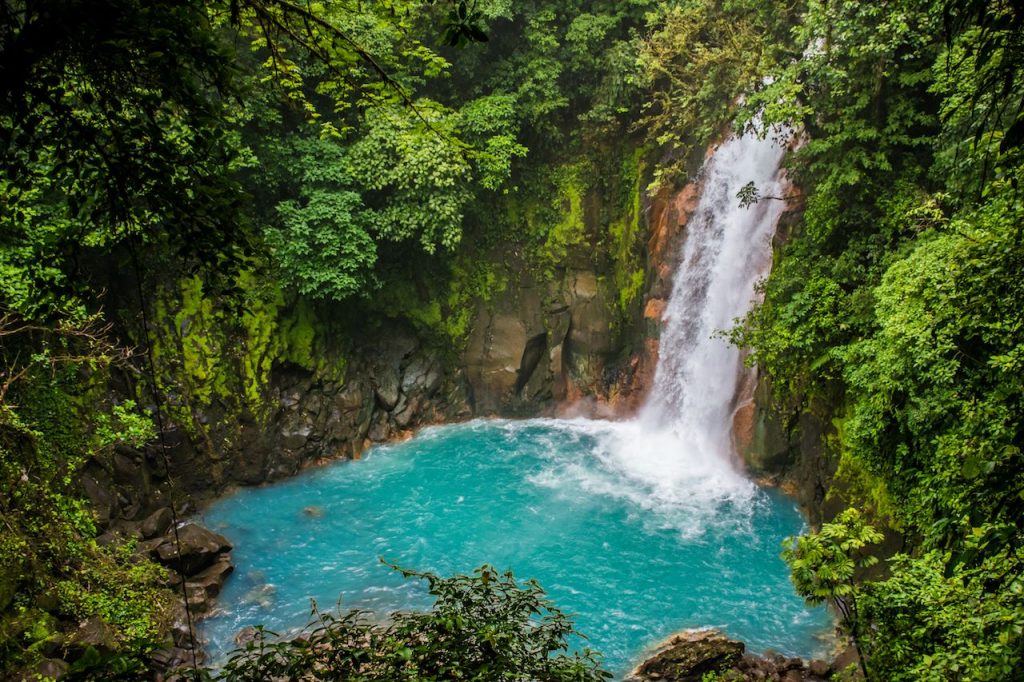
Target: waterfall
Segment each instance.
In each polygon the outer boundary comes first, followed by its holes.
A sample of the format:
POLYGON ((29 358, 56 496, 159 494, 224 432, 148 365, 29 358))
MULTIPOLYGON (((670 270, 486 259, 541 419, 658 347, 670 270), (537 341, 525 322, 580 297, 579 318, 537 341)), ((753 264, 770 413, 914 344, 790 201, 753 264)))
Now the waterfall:
POLYGON ((433 600, 380 567, 379 557, 445 573, 467 572, 485 561, 538 579, 574 614, 614 669, 625 672, 647 646, 682 628, 728 623, 730 635, 745 639, 753 651, 769 648, 801 656, 820 648, 814 637, 831 627, 825 610, 810 611, 792 589, 778 551, 782 538, 800 532, 802 520, 794 504, 759 489, 733 466, 732 418, 740 389, 751 384, 739 351, 718 334, 744 315, 755 296, 755 283, 771 266, 771 238, 783 204, 767 200, 742 209, 736 192, 752 181, 763 196, 781 196, 786 188, 778 168, 784 151, 772 141, 746 136, 723 142, 702 170, 702 196, 687 224, 670 299, 667 304, 652 395, 635 418, 626 422, 590 419, 477 420, 462 425, 427 428, 409 441, 375 448, 364 461, 311 470, 286 483, 245 490, 216 502, 206 522, 236 540, 236 560, 247 569, 226 584, 223 605, 202 627, 215 657, 224 658, 241 627, 260 622, 281 633, 307 623, 310 596, 328 604, 342 591, 345 605, 381 614, 421 609, 433 600), (322 512, 309 515, 310 504, 322 512))
POLYGON ((637 418, 649 428, 669 428, 695 453, 706 456, 727 457, 732 449, 732 417, 737 394, 751 370, 743 367, 740 351, 716 333, 728 329, 748 311, 755 295, 755 283, 767 274, 771 261, 771 241, 782 206, 777 200, 763 200, 749 207, 741 207, 737 194, 746 183, 753 182, 763 196, 783 196, 785 188, 780 168, 784 150, 776 141, 749 135, 730 138, 717 149, 703 169, 703 191, 697 208, 688 223, 671 296, 664 312, 659 361, 651 394, 637 418))
POLYGON ((702 170, 702 193, 697 208, 687 223, 671 296, 665 307, 658 364, 650 396, 633 421, 578 426, 601 434, 595 454, 600 466, 580 466, 574 475, 590 492, 628 498, 635 504, 652 512, 652 518, 689 536, 701 535, 717 522, 735 523, 735 514, 719 514, 723 504, 752 513, 757 488, 740 473, 734 462, 733 416, 742 388, 751 384, 751 370, 744 367, 741 352, 718 333, 732 327, 748 311, 755 297, 755 283, 767 274, 771 263, 771 241, 783 204, 768 198, 748 207, 741 207, 737 192, 752 181, 763 197, 782 196, 786 188, 780 165, 785 150, 776 140, 747 135, 730 138, 719 146, 702 170))

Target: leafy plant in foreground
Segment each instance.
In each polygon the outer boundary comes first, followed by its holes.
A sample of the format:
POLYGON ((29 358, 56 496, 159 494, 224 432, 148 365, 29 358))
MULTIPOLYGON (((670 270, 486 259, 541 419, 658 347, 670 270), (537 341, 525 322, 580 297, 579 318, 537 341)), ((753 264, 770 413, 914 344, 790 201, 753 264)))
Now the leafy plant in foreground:
POLYGON ((797 592, 810 604, 833 603, 840 612, 843 626, 858 647, 861 667, 866 678, 871 679, 860 647, 861 632, 863 623, 858 607, 855 577, 857 570, 876 565, 879 559, 865 551, 866 546, 881 542, 884 535, 865 521, 857 509, 849 508, 839 514, 833 522, 824 524, 819 532, 786 539, 782 556, 790 567, 792 580, 797 592))
POLYGON ((392 566, 406 577, 424 580, 436 601, 430 611, 395 613, 388 623, 374 622, 367 613, 354 610, 336 616, 313 608, 311 624, 301 634, 288 640, 277 639, 275 634, 257 627, 254 639, 243 648, 235 651, 222 669, 202 671, 206 679, 239 682, 273 679, 420 682, 439 680, 572 682, 598 682, 612 676, 600 666, 599 655, 588 648, 569 654, 569 638, 579 636, 570 617, 550 602, 536 580, 517 582, 511 572, 500 573, 487 564, 466 575, 443 578, 432 573, 412 571, 392 566))

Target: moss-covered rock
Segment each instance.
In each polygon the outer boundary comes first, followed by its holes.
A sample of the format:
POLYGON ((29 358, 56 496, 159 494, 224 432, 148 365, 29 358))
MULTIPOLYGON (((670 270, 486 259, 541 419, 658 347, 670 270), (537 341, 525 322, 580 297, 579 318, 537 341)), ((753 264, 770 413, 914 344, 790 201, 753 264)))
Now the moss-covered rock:
POLYGON ((742 642, 730 640, 714 632, 685 632, 674 636, 664 643, 660 650, 642 663, 634 670, 629 679, 641 682, 658 680, 662 682, 701 682, 706 674, 724 672, 741 661, 746 647, 742 642))

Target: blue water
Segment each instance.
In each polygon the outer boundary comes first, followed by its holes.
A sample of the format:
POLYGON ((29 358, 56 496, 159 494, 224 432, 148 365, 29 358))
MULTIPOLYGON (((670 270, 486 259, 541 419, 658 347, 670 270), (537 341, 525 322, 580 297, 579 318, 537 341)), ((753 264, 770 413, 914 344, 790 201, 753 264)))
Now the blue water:
POLYGON ((427 429, 406 443, 373 448, 362 461, 335 463, 269 487, 242 490, 217 502, 204 515, 204 522, 233 540, 236 570, 222 593, 219 612, 201 625, 214 659, 233 648, 235 634, 245 626, 258 623, 283 634, 307 623, 311 598, 323 607, 360 608, 382 613, 430 606, 428 597, 417 581, 405 581, 379 561, 380 556, 409 568, 446 574, 469 572, 484 562, 539 581, 560 608, 572 614, 591 647, 604 653, 606 667, 622 675, 654 644, 680 629, 713 626, 745 641, 753 652, 770 649, 789 655, 821 655, 831 622, 824 608, 809 609, 794 592, 779 553, 782 539, 805 529, 795 503, 776 491, 760 489, 729 473, 691 475, 693 469, 671 449, 671 440, 652 438, 634 425, 584 421, 533 420, 520 422, 486 421, 427 429))

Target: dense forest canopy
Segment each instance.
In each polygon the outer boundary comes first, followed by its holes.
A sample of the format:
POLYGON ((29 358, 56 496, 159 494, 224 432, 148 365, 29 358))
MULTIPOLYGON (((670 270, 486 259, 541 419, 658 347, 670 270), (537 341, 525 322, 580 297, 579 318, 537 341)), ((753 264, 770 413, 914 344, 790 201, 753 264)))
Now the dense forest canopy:
MULTIPOLYGON (((827 446, 838 467, 833 493, 865 516, 845 516, 787 547, 797 588, 811 599, 840 599, 846 632, 858 642, 865 672, 873 680, 1006 680, 1024 665, 1024 536, 1024 344, 1024 196, 1024 13, 1010 0, 889 0, 874 3, 810 0, 524 0, 397 0, 309 3, 286 0, 53 2, 4 0, 0 8, 0 433, 0 593, 2 674, 27 667, 55 648, 58 619, 100 618, 113 629, 113 654, 101 661, 81 658, 76 675, 138 674, 163 633, 174 602, 157 565, 132 559, 131 545, 97 545, 98 527, 75 477, 85 462, 154 440, 154 411, 169 394, 209 401, 228 391, 203 369, 178 379, 190 390, 172 390, 176 368, 160 338, 160 292, 172 291, 204 312, 256 328, 262 311, 332 305, 338 316, 398 315, 444 344, 465 342, 468 302, 489 296, 498 279, 488 264, 496 252, 521 253, 542 278, 561 268, 568 248, 585 240, 573 220, 586 188, 615 188, 643 174, 645 196, 686 182, 727 125, 771 135, 782 126, 797 129, 801 142, 786 162, 805 203, 802 219, 779 249, 760 304, 730 333, 770 379, 777 409, 794 421, 810 410, 835 425, 827 446), (864 574, 877 535, 870 527, 900 534, 905 550, 864 574), (112 375, 142 386, 132 400, 111 398, 112 375)), ((640 249, 608 238, 622 308, 638 303, 644 276, 640 249)), ((246 378, 255 396, 267 369, 254 360, 246 378)), ((187 422, 188 406, 172 405, 172 417, 187 422)), ((289 361, 312 361, 308 346, 289 361)))

